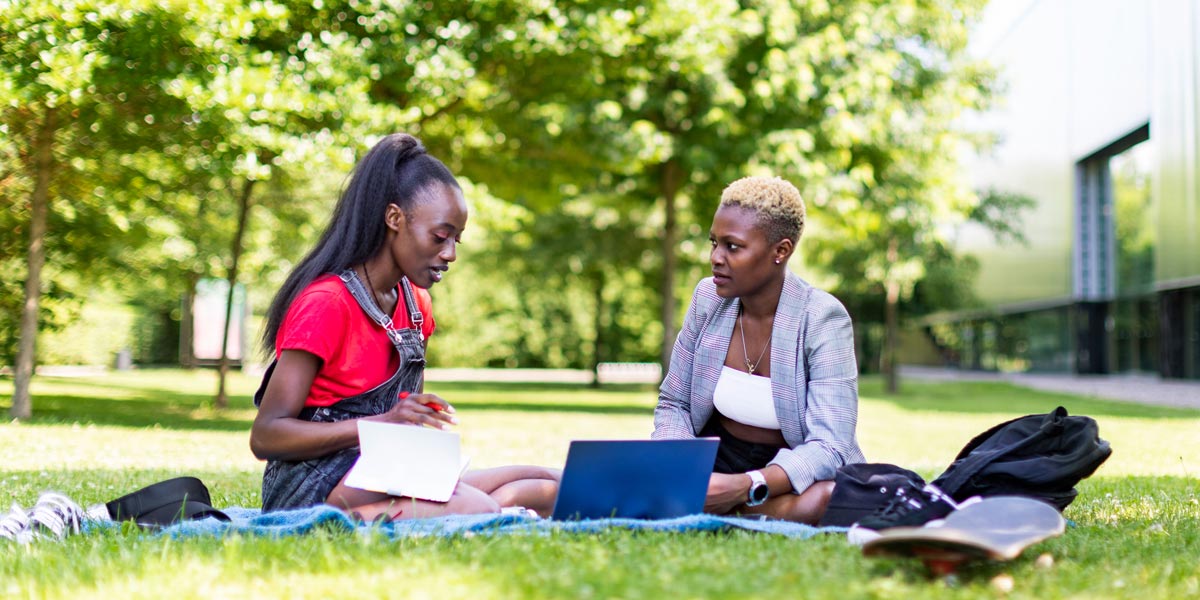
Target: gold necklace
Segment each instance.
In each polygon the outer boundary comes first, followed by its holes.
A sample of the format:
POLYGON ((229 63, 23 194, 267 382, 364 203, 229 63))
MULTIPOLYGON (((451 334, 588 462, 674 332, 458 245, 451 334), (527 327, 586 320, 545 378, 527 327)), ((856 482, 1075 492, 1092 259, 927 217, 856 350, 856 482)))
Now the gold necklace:
POLYGON ((773 324, 766 343, 757 359, 752 363, 748 357, 747 348, 744 333, 744 322, 742 318, 743 312, 739 306, 738 324, 742 342, 745 365, 749 374, 753 375, 757 367, 761 362, 766 351, 770 344, 773 333, 773 324))

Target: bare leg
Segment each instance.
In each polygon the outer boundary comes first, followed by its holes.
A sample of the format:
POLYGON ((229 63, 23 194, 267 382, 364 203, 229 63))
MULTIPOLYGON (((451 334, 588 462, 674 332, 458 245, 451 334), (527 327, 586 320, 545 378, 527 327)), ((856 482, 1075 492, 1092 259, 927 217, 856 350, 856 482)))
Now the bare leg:
POLYGON ((815 525, 823 515, 828 504, 834 485, 834 481, 818 481, 800 494, 788 493, 773 497, 763 504, 755 507, 740 506, 734 509, 733 514, 762 514, 775 518, 815 525))
POLYGON ((529 466, 508 466, 469 472, 463 476, 463 481, 476 488, 489 494, 501 507, 514 506, 521 506, 532 509, 542 516, 547 516, 552 512, 561 474, 561 470, 529 466))
POLYGON ((334 489, 327 498, 326 502, 349 513, 354 512, 364 519, 370 521, 381 515, 386 515, 392 519, 404 519, 434 517, 455 514, 495 513, 499 511, 500 506, 493 498, 484 492, 461 481, 447 502, 435 502, 406 497, 399 497, 344 486, 344 479, 334 489))
POLYGON ((552 512, 558 488, 558 481, 543 479, 526 479, 505 484, 492 493, 491 497, 498 502, 500 506, 522 506, 533 510, 543 517, 549 517, 552 512))
POLYGON ((462 481, 489 494, 507 484, 521 480, 550 480, 556 482, 561 479, 561 470, 534 466, 516 465, 469 471, 463 475, 462 481))

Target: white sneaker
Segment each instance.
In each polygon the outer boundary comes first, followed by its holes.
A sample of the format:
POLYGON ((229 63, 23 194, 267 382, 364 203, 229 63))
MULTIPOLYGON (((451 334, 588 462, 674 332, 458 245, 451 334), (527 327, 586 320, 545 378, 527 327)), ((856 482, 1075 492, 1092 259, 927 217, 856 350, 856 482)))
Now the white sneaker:
MULTIPOLYGON (((955 505, 955 511, 960 510, 963 508, 982 501, 982 496, 973 496, 955 505)), ((922 527, 934 528, 943 526, 945 522, 945 518, 934 519, 928 522, 922 527)))
POLYGON ((84 519, 89 521, 110 522, 113 520, 106 504, 104 503, 98 503, 90 506, 85 510, 84 519))
POLYGON ((43 492, 34 506, 29 513, 30 527, 39 535, 56 539, 61 539, 72 534, 79 533, 85 513, 81 507, 67 496, 56 492, 43 492))
POLYGON ((29 544, 35 536, 31 525, 31 521, 29 516, 20 505, 14 502, 9 512, 0 519, 0 539, 7 539, 23 544, 29 544))
POLYGON ((507 516, 520 516, 537 519, 541 518, 535 510, 521 506, 509 506, 500 508, 500 514, 507 516))

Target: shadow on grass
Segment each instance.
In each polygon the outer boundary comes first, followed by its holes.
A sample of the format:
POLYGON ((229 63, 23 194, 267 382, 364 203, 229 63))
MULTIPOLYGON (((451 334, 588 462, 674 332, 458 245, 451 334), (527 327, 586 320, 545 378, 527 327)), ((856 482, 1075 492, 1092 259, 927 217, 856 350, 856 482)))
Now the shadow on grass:
POLYGON ((185 472, 171 469, 83 469, 66 471, 52 470, 23 470, 7 471, 0 469, 4 476, 4 493, 14 501, 26 506, 31 505, 43 491, 52 490, 62 493, 84 506, 99 502, 108 502, 154 483, 181 476, 191 476, 199 478, 209 490, 213 506, 220 508, 235 506, 255 508, 261 506, 260 490, 262 470, 244 471, 190 470, 185 472))
POLYGON ((599 387, 594 387, 589 384, 552 382, 514 382, 439 381, 427 383, 425 388, 439 392, 486 392, 509 393, 534 392, 541 393, 559 391, 572 393, 587 392, 602 394, 607 393, 644 393, 657 394, 658 386, 653 384, 622 383, 618 384, 604 384, 599 387))
MULTIPOLYGON (((138 428, 151 427, 221 431, 248 431, 253 420, 242 417, 245 413, 239 410, 223 412, 210 408, 211 396, 174 394, 165 399, 140 397, 118 399, 71 395, 39 395, 34 399, 33 417, 25 422, 29 424, 89 424, 138 428)), ((235 398, 230 401, 236 410, 239 406, 239 399, 235 398)), ((9 406, 0 406, 0 410, 6 413, 9 406)))
POLYGON ((549 412, 624 415, 652 415, 658 387, 648 384, 605 384, 599 387, 594 387, 588 384, 566 383, 512 382, 462 382, 444 381, 427 383, 426 390, 443 396, 456 406, 477 410, 511 411, 518 412, 549 412), (546 401, 505 401, 491 398, 500 397, 519 397, 526 395, 559 396, 562 400, 553 399, 546 401), (640 403, 630 403, 630 394, 636 394, 645 400, 640 403), (460 395, 493 397, 486 400, 478 400, 460 395), (587 399, 573 398, 586 393, 587 399))
POLYGON ((929 411, 976 414, 1001 412, 1016 416, 1049 412, 1058 406, 1065 406, 1070 414, 1098 417, 1156 418, 1169 419, 1177 418, 1190 419, 1200 418, 1200 410, 1167 407, 1085 397, 1056 392, 1029 389, 1005 382, 929 382, 901 380, 899 394, 892 395, 885 394, 882 379, 874 375, 860 378, 860 398, 890 403, 905 411, 929 411))
MULTIPOLYGON (((158 385, 123 384, 94 379, 66 381, 73 384, 83 384, 96 395, 66 394, 40 394, 35 397, 33 418, 25 421, 30 424, 89 424, 137 428, 152 427, 220 431, 248 431, 252 422, 245 411, 254 409, 251 396, 231 395, 229 409, 221 412, 212 407, 212 395, 207 393, 185 393, 158 385)), ((649 401, 656 388, 641 384, 611 384, 596 388, 586 384, 503 382, 438 382, 430 385, 431 391, 450 397, 462 393, 493 393, 497 396, 519 396, 525 394, 561 393, 562 401, 527 402, 494 400, 475 401, 464 399, 454 403, 477 410, 528 412, 561 412, 590 414, 649 415, 653 406, 627 403, 629 393, 645 393, 649 401), (590 395, 589 401, 572 402, 572 396, 583 393, 590 395), (605 396, 612 393, 612 403, 606 402, 605 396)), ((0 404, 0 412, 6 415, 11 404, 0 404)))
MULTIPOLYGON (((219 411, 211 407, 212 394, 174 391, 155 381, 145 386, 90 379, 78 381, 90 391, 39 395, 34 399, 34 416, 28 423, 78 423, 138 428, 147 427, 225 431, 248 431, 252 418, 252 401, 248 395, 231 396, 229 410, 219 411)), ((903 410, 969 414, 1000 413, 1016 416, 1047 412, 1062 404, 1071 414, 1105 417, 1171 419, 1200 419, 1200 411, 1080 397, 1061 393, 1030 390, 1005 382, 938 382, 902 381, 899 395, 885 395, 879 377, 863 377, 860 383, 860 396, 867 401, 888 402, 903 410)), ((554 412, 588 414, 651 415, 657 388, 650 384, 607 384, 597 388, 586 384, 510 382, 433 382, 428 388, 466 409, 542 413, 554 412), (469 397, 454 399, 459 394, 481 398, 477 401, 469 397), (523 402, 523 396, 537 396, 523 402)), ((0 405, 0 411, 7 412, 8 406, 0 405)))
POLYGON ((485 410, 527 412, 549 412, 620 415, 637 415, 648 416, 653 414, 654 406, 638 405, 592 404, 582 403, 578 404, 560 403, 477 402, 468 400, 454 403, 458 406, 475 410, 485 410))
MULTIPOLYGON (((173 401, 178 400, 190 403, 195 402, 198 406, 208 402, 210 405, 215 395, 215 382, 212 390, 198 391, 191 387, 184 391, 177 387, 167 387, 156 381, 141 381, 135 380, 130 382, 114 381, 97 378, 83 380, 76 379, 41 377, 40 380, 50 384, 56 384, 68 386, 83 384, 90 390, 111 390, 115 399, 119 400, 127 398, 161 398, 173 401)), ((252 395, 229 393, 230 407, 234 409, 253 407, 252 395)), ((43 396, 38 394, 38 399, 43 396)))

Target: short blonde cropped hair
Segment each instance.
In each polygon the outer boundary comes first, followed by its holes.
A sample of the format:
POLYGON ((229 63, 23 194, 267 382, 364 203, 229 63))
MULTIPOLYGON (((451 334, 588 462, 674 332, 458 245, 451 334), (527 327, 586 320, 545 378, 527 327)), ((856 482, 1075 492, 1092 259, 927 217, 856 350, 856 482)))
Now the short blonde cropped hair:
POLYGON ((773 244, 786 238, 797 244, 804 230, 806 210, 804 202, 797 188, 789 182, 779 177, 752 176, 736 180, 725 188, 721 196, 720 207, 733 206, 751 209, 758 213, 759 224, 767 235, 769 242, 773 244))

